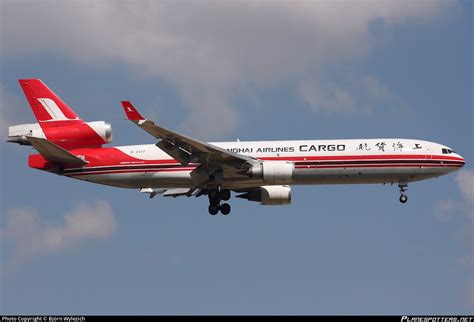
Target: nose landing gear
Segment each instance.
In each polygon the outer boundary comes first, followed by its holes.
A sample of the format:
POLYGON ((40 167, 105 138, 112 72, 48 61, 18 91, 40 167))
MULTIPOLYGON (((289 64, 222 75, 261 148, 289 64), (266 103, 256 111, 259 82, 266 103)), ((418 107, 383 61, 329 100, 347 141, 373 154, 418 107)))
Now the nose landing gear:
POLYGON ((223 215, 227 215, 230 213, 231 209, 230 204, 226 203, 221 204, 221 200, 226 201, 230 199, 231 195, 230 190, 224 189, 220 189, 220 187, 217 188, 219 189, 214 189, 209 191, 208 195, 210 206, 209 204, 208 210, 210 215, 215 215, 220 211, 223 215))
POLYGON ((405 193, 408 189, 407 190, 408 184, 404 183, 400 183, 398 184, 400 191, 400 196, 399 201, 404 204, 405 203, 407 202, 408 198, 406 194, 405 193))
POLYGON ((402 203, 406 203, 408 199, 409 198, 405 195, 404 194, 400 195, 399 201, 402 203))

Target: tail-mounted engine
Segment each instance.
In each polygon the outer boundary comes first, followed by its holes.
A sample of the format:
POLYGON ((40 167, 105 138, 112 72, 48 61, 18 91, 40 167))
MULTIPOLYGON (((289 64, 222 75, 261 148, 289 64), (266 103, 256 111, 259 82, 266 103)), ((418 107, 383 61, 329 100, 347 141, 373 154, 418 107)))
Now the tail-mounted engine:
POLYGON ((32 145, 27 139, 27 136, 46 139, 66 149, 90 147, 98 147, 103 144, 112 142, 112 129, 110 124, 103 121, 85 122, 71 122, 72 124, 68 125, 41 127, 38 123, 17 125, 9 127, 9 131, 8 142, 17 143, 21 145, 32 145))
POLYGON ((30 140, 26 137, 31 137, 41 139, 45 139, 65 149, 86 148, 93 148, 100 147, 104 144, 112 141, 112 132, 111 125, 102 121, 89 122, 85 122, 58 96, 39 79, 20 79, 19 83, 38 122, 39 123, 18 125, 9 127, 9 136, 7 141, 24 145, 31 145, 30 140))

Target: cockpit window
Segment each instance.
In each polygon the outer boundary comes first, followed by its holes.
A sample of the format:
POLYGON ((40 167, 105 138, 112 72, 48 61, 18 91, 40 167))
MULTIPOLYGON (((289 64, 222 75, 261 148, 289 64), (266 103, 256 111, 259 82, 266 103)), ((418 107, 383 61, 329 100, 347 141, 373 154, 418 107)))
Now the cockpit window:
POLYGON ((442 148, 442 153, 445 154, 450 154, 455 153, 455 151, 450 149, 442 148))

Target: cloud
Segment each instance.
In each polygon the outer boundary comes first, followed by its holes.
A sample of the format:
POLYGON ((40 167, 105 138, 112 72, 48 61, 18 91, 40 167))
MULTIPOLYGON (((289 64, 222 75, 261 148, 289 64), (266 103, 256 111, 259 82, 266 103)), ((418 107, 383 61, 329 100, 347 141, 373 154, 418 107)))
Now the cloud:
POLYGON ((435 214, 437 219, 445 222, 456 218, 461 220, 463 227, 457 236, 464 244, 466 248, 466 253, 459 258, 459 265, 467 270, 471 273, 467 281, 466 286, 462 291, 463 302, 469 306, 474 306, 474 282, 472 274, 474 267, 474 250, 473 246, 474 238, 474 191, 473 187, 474 177, 474 170, 466 169, 461 169, 455 178, 456 183, 461 195, 461 199, 450 199, 439 201, 435 206, 435 214))
POLYGON ((7 131, 9 122, 6 116, 7 99, 7 95, 1 83, 0 84, 0 135, 4 137, 7 135, 7 131))
POLYGON ((464 169, 459 171, 455 179, 462 198, 457 200, 451 199, 442 200, 437 202, 435 206, 435 210, 436 216, 439 220, 446 221, 454 217, 455 214, 466 214, 470 220, 474 221, 474 190, 473 186, 474 178, 474 170, 464 169))
POLYGON ((474 170, 463 169, 457 174, 456 180, 458 187, 461 192, 463 200, 462 204, 465 209, 467 214, 471 221, 471 228, 474 228, 472 225, 474 225, 474 185, 473 187, 474 181, 474 170))
POLYGON ((461 265, 471 269, 474 269, 474 257, 472 256, 467 255, 462 257, 461 257, 459 261, 461 265))
POLYGON ((326 114, 339 114, 352 115, 359 113, 370 115, 376 106, 387 105, 384 103, 396 102, 400 100, 375 77, 366 75, 358 79, 353 79, 345 82, 347 83, 342 85, 340 80, 338 84, 329 84, 322 81, 302 81, 299 87, 299 93, 301 98, 312 110, 326 114))
POLYGON ((6 87, 4 83, 0 82, 0 137, 7 137, 8 133, 8 126, 15 124, 24 123, 32 123, 32 118, 31 111, 26 100, 24 97, 20 97, 11 93, 6 87))
POLYGON ((464 199, 467 202, 474 203, 474 170, 461 170, 457 176, 456 181, 464 199))
POLYGON ((72 210, 64 215, 64 223, 60 225, 47 225, 41 222, 40 217, 37 210, 32 208, 11 208, 6 211, 5 227, 0 230, 0 237, 6 244, 11 246, 8 260, 10 267, 15 267, 31 259, 36 256, 63 251, 81 244, 89 240, 107 238, 115 232, 118 226, 112 209, 109 203, 105 201, 98 201, 94 204, 81 203, 72 210))
POLYGON ((442 200, 437 202, 435 206, 435 215, 438 220, 441 221, 445 222, 451 220, 454 214, 458 209, 459 211, 460 206, 459 202, 456 201, 452 199, 448 199, 446 200, 442 200))
MULTIPOLYGON (((2 53, 7 59, 42 53, 57 55, 61 54, 86 64, 124 63, 137 73, 145 77, 159 77, 175 86, 182 100, 191 111, 184 123, 193 133, 206 136, 231 133, 238 124, 239 118, 232 100, 233 94, 260 88, 270 88, 293 81, 302 81, 310 76, 323 81, 332 74, 330 67, 357 61, 368 54, 374 46, 384 41, 372 31, 375 25, 390 26, 412 20, 425 22, 438 15, 450 4, 440 1, 363 1, 351 2, 301 1, 145 1, 122 2, 102 1, 63 2, 57 1, 4 1, 2 20, 2 53)), ((324 101, 327 110, 333 108, 340 112, 358 108, 358 99, 354 98, 355 93, 332 86, 312 98, 307 87, 303 87, 303 97, 310 101, 324 101)), ((384 86, 373 78, 365 88, 365 94, 376 96, 385 92, 384 86)))
POLYGON ((465 305, 471 308, 473 308, 474 306, 474 279, 472 278, 470 278, 466 283, 465 287, 463 290, 462 298, 465 305))

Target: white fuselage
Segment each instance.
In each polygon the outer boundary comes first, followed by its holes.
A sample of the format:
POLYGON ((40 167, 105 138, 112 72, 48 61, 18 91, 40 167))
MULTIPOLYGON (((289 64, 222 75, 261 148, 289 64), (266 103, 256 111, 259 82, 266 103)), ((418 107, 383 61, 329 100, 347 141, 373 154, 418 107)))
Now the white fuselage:
MULTIPOLYGON (((400 183, 405 183, 440 176, 456 170, 464 165, 464 159, 447 147, 433 142, 407 139, 357 139, 353 140, 329 140, 216 142, 210 144, 241 154, 253 157, 264 161, 273 160, 285 160, 294 163, 294 174, 290 182, 284 183, 291 185, 314 184, 400 183)), ((192 188, 196 183, 196 179, 191 173, 199 164, 182 165, 153 144, 115 147, 109 149, 121 155, 121 160, 113 163, 113 154, 105 164, 80 168, 67 169, 64 174, 75 178, 108 185, 129 188, 192 188)), ((272 183, 242 175, 236 175, 234 171, 228 171, 224 168, 222 186, 227 189, 239 189, 279 183, 272 183)))

